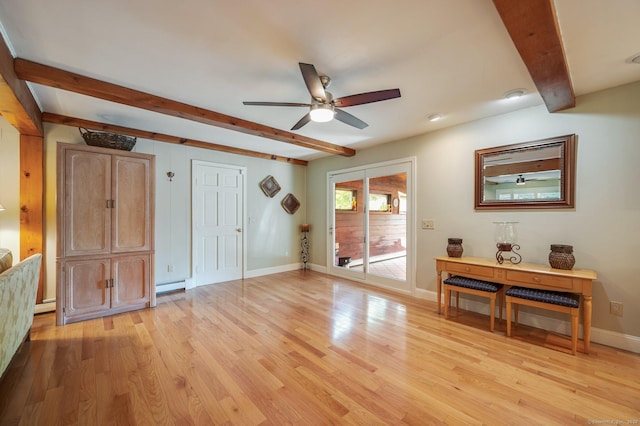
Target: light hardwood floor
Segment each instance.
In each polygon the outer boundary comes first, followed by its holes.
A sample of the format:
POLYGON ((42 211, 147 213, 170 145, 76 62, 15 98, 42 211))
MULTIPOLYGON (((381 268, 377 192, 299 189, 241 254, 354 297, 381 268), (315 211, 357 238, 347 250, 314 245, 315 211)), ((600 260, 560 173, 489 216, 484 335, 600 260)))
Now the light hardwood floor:
POLYGON ((448 321, 438 314, 434 303, 394 294, 315 272, 297 271, 197 288, 191 292, 159 296, 157 308, 57 327, 53 313, 36 316, 30 342, 24 345, 0 385, 0 424, 48 425, 59 424, 99 425, 118 424, 276 425, 353 424, 490 424, 586 424, 590 422, 619 421, 632 425, 640 419, 640 356, 593 343, 590 354, 569 355, 570 338, 520 326, 516 330, 517 338, 506 338, 504 321, 491 334, 486 316, 456 310, 448 321))

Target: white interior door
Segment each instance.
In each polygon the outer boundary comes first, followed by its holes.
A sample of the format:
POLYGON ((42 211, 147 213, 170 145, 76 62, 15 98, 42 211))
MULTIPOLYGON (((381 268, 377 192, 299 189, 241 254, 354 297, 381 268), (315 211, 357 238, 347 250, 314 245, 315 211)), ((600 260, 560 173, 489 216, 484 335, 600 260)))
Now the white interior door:
POLYGON ((244 181, 245 169, 194 160, 192 170, 193 273, 195 286, 210 284, 243 278, 245 250, 244 245, 244 181))

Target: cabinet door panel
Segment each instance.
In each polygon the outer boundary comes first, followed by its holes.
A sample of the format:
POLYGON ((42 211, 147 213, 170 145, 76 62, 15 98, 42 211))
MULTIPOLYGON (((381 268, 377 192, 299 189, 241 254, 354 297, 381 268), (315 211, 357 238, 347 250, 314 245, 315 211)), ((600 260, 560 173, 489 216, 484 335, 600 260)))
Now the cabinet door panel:
POLYGON ((65 154, 65 213, 64 218, 66 231, 65 235, 64 256, 71 256, 109 253, 111 249, 111 211, 107 200, 111 200, 111 156, 100 153, 71 150, 67 150, 65 154))
POLYGON ((113 212, 112 245, 112 252, 116 253, 138 251, 146 251, 151 249, 150 214, 150 160, 142 158, 132 158, 113 155, 113 197, 116 201, 113 212))
POLYGON ((97 260, 83 260, 69 261, 65 262, 65 267, 66 287, 67 291, 66 298, 65 315, 70 318, 83 315, 95 314, 110 310, 110 293, 108 288, 107 281, 110 277, 110 263, 109 259, 99 259, 97 260))
POLYGON ((134 255, 132 256, 120 256, 112 258, 114 285, 112 291, 112 307, 117 308, 128 305, 135 305, 148 306, 149 299, 150 269, 150 255, 134 255))

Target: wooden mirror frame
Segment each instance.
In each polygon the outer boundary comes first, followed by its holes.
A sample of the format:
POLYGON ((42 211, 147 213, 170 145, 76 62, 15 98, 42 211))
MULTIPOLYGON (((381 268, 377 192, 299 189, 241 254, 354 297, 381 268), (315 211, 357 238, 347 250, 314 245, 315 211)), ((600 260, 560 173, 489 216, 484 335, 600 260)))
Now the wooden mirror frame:
POLYGON ((576 151, 575 134, 558 137, 479 150, 475 150, 475 210, 524 209, 548 209, 575 208, 575 165, 576 151), (562 154, 560 160, 560 199, 544 200, 499 200, 484 201, 484 170, 485 158, 494 155, 529 151, 556 145, 560 146, 562 154))

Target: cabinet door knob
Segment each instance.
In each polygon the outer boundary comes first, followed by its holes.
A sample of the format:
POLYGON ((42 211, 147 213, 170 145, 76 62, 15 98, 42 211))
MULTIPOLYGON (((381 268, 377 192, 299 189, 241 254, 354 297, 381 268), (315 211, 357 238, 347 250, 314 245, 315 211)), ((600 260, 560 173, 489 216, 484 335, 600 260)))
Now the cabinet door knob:
POLYGON ((236 230, 239 234, 240 232, 241 234, 242 230, 241 228, 237 228, 236 230))

